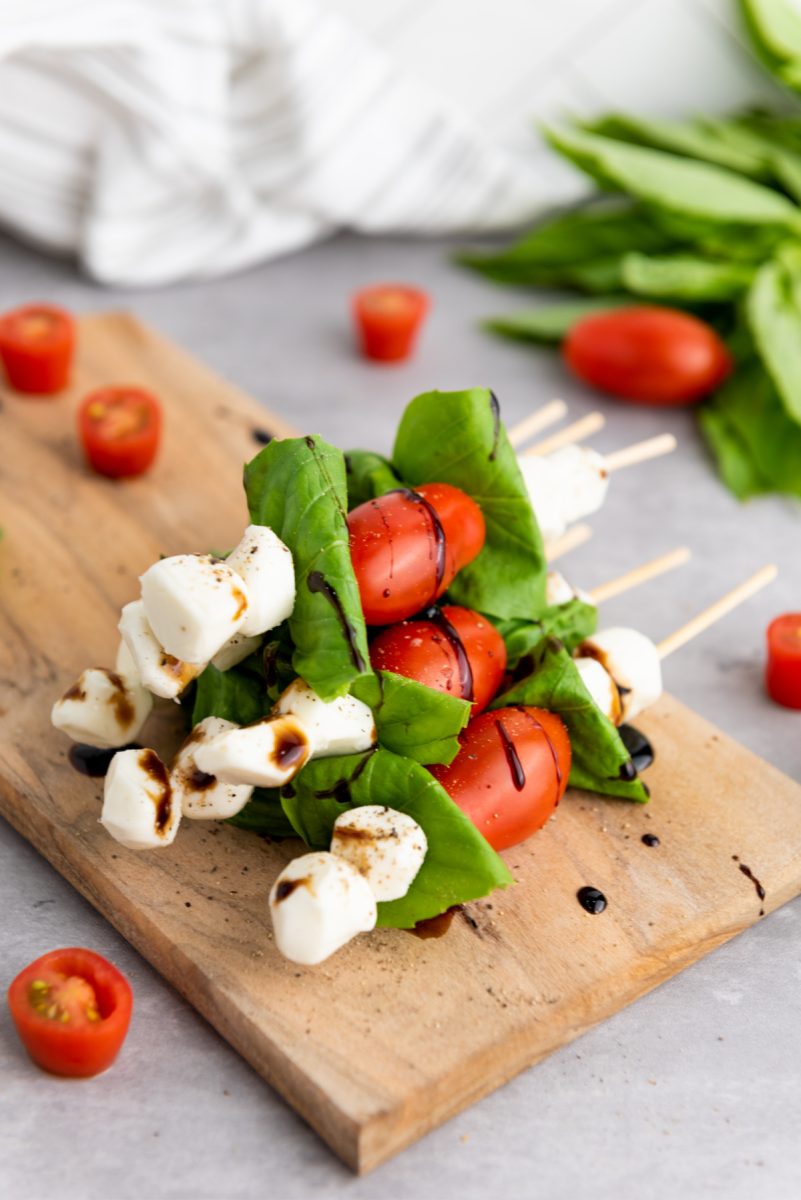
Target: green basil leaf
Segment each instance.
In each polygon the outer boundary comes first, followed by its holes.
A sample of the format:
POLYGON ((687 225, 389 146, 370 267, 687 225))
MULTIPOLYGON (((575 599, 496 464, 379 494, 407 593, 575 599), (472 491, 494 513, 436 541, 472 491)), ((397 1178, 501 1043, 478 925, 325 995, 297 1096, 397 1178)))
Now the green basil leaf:
POLYGON ((758 352, 780 396, 788 415, 792 420, 801 423, 801 250, 789 246, 784 252, 764 264, 757 273, 748 295, 746 306, 747 319, 758 352))
POLYGON ((668 248, 672 243, 642 208, 628 202, 587 206, 561 213, 538 224, 519 241, 499 252, 464 252, 457 256, 457 261, 499 282, 532 286, 570 286, 594 292, 611 290, 616 284, 621 255, 629 251, 658 252, 668 248))
POLYGON ((256 788, 246 806, 236 815, 227 819, 227 823, 247 831, 273 838, 296 837, 294 828, 283 810, 280 793, 277 789, 256 788))
POLYGON ((771 485, 760 474, 747 445, 726 418, 725 412, 707 403, 699 412, 699 424, 703 435, 715 459, 721 479, 737 499, 742 501, 771 490, 771 485))
POLYGON ((715 302, 736 299, 747 289, 754 275, 754 268, 746 264, 712 260, 698 256, 680 255, 673 257, 651 257, 634 253, 624 256, 622 271, 624 285, 632 292, 647 297, 693 303, 715 302))
POLYGON ((272 441, 245 467, 245 487, 252 522, 270 526, 293 552, 298 596, 288 625, 295 648, 293 659, 294 670, 327 702, 347 692, 354 679, 370 671, 366 632, 358 590, 351 563, 346 515, 347 493, 343 453, 316 436, 272 441))
POLYGON ((512 620, 498 623, 497 627, 504 639, 507 650, 507 664, 510 669, 517 667, 521 659, 533 652, 546 636, 558 639, 570 652, 597 630, 597 608, 592 604, 575 597, 565 604, 548 607, 538 621, 512 620))
POLYGON ((386 458, 372 451, 352 450, 346 452, 344 458, 347 476, 348 508, 351 510, 364 502, 375 498, 402 485, 391 464, 386 458))
POLYGON ((626 778, 627 768, 631 769, 631 760, 617 730, 595 704, 585 686, 569 653, 556 639, 546 638, 533 650, 533 672, 493 702, 491 709, 514 705, 531 705, 544 708, 560 716, 568 729, 572 754, 572 762, 569 782, 574 787, 641 803, 647 802, 648 794, 639 777, 632 780, 626 778))
POLYGON ((721 225, 748 228, 801 231, 801 214, 796 206, 779 193, 721 167, 660 151, 628 144, 575 130, 546 133, 550 143, 561 153, 605 187, 626 192, 646 203, 654 213, 669 218, 672 213, 685 220, 679 228, 688 230, 688 219, 694 232, 721 225))
POLYGON ((727 133, 722 122, 660 120, 655 118, 647 119, 620 114, 611 114, 596 120, 580 123, 580 128, 590 133, 649 148, 665 151, 725 167, 733 171, 758 179, 768 178, 770 174, 764 155, 759 153, 758 142, 745 137, 737 138, 727 133))
POLYGON ((488 319, 482 323, 487 330, 513 339, 544 344, 558 344, 563 340, 574 324, 585 317, 631 305, 631 296, 611 295, 591 299, 566 301, 488 319))
POLYGON ((545 609, 546 560, 542 540, 518 463, 496 409, 493 394, 482 388, 462 392, 430 392, 417 397, 404 411, 396 437, 393 461, 402 478, 413 486, 432 481, 448 483, 464 490, 480 505, 486 524, 486 542, 478 557, 459 572, 447 592, 453 602, 501 618, 522 617, 532 620, 545 609))
POLYGON ((459 751, 458 735, 469 720, 472 706, 468 701, 436 690, 392 672, 380 671, 376 675, 357 680, 351 689, 354 695, 372 708, 376 724, 378 742, 385 749, 423 764, 449 764, 459 751))
POLYGON ((222 673, 210 663, 196 680, 192 718, 193 727, 208 716, 215 716, 242 725, 255 721, 268 713, 272 706, 263 675, 259 670, 260 652, 234 667, 222 673))
POLYGON ((365 805, 383 805, 405 813, 417 821, 426 834, 428 849, 424 863, 404 898, 378 904, 378 926, 408 928, 453 906, 482 896, 513 881, 504 863, 430 773, 418 763, 383 750, 360 755, 312 760, 282 793, 283 808, 296 831, 313 849, 328 849, 335 817, 349 808, 365 805))
POLYGON ((782 64, 798 62, 801 58, 801 16, 787 0, 740 0, 740 7, 753 42, 766 63, 779 77, 783 78, 782 64))

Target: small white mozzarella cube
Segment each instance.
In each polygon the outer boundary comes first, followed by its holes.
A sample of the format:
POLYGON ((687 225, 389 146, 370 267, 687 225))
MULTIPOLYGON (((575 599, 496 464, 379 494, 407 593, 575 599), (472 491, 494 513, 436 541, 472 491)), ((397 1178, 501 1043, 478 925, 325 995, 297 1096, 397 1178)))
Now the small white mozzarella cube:
POLYGON ((248 636, 260 635, 277 626, 291 614, 294 607, 296 591, 294 564, 290 550, 268 526, 250 525, 239 543, 226 560, 226 564, 244 580, 247 586, 250 602, 247 613, 241 625, 241 631, 248 636))
POLYGON ((560 489, 562 485, 559 470, 553 466, 548 456, 525 455, 517 459, 542 536, 545 541, 553 541, 564 533, 568 524, 560 489))
POLYGON ((105 669, 91 668, 83 672, 79 678, 53 706, 51 714, 52 724, 75 741, 103 748, 122 747, 137 737, 151 711, 153 702, 149 693, 137 683, 105 669))
POLYGON ((147 617, 143 600, 128 603, 123 607, 118 628, 137 676, 144 687, 154 695, 167 699, 176 699, 192 680, 202 672, 206 664, 185 662, 166 652, 154 634, 147 617))
POLYGON ((199 746, 207 743, 221 733, 238 728, 235 723, 213 716, 209 716, 197 724, 179 750, 174 760, 170 775, 175 801, 180 807, 184 817, 196 819, 226 819, 239 813, 251 798, 253 786, 249 784, 234 784, 222 782, 215 776, 202 771, 198 768, 195 755, 199 746))
POLYGON ((279 787, 286 783, 297 773, 310 757, 311 747, 310 735, 303 723, 291 715, 268 717, 247 726, 221 732, 209 741, 195 748, 195 761, 198 769, 227 783, 272 787, 279 787))
POLYGON ((119 644, 115 661, 115 672, 128 681, 139 683, 141 682, 136 664, 124 640, 121 639, 119 644))
POLYGON ((566 526, 594 513, 602 507, 608 490, 609 480, 602 455, 587 447, 568 445, 548 456, 550 465, 557 475, 562 516, 566 526))
POLYGON ((269 903, 277 949, 288 959, 301 965, 315 965, 323 961, 358 934, 374 929, 377 917, 376 901, 366 880, 345 860, 327 852, 308 853, 293 860, 282 871, 270 892, 269 903))
POLYGON ((226 564, 207 555, 178 555, 157 561, 140 578, 145 612, 155 637, 169 654, 188 663, 207 663, 243 625, 248 611, 249 599, 247 586, 243 579, 226 564))
POLYGON ((237 665, 252 654, 261 644, 261 636, 247 636, 241 631, 234 635, 214 656, 211 661, 213 666, 219 671, 224 672, 237 665))
POLYGON ((577 652, 580 656, 590 656, 599 660, 604 666, 617 685, 620 692, 623 722, 632 719, 659 699, 662 693, 662 680, 661 663, 656 645, 646 636, 633 628, 615 627, 598 632, 584 642, 577 652))
POLYGON ((131 849, 150 849, 170 845, 174 840, 181 819, 181 808, 173 794, 167 768, 155 751, 148 749, 130 749, 113 756, 105 781, 103 806, 100 821, 114 839, 131 849))
POLYGON ((408 815, 387 807, 370 805, 357 807, 340 814, 335 821, 330 849, 331 853, 347 860, 367 881, 377 901, 389 901, 401 898, 406 894, 424 861, 427 850, 427 839, 421 827, 408 815))
POLYGON ((291 714, 298 718, 309 733, 313 757, 339 756, 360 752, 371 748, 375 743, 377 734, 373 715, 369 706, 351 696, 345 696, 326 703, 299 677, 283 691, 273 710, 276 714, 291 714))
POLYGON ((574 660, 577 669, 588 692, 596 705, 615 726, 621 722, 621 699, 619 690, 615 682, 601 662, 592 657, 581 657, 574 660))

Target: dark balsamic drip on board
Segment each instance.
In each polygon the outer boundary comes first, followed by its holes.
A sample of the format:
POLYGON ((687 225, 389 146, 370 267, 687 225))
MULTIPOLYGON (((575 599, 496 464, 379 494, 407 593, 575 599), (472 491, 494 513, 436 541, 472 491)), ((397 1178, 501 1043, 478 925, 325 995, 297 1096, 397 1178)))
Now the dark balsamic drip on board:
POLYGON ((350 804, 352 799, 351 790, 353 785, 359 778, 366 768, 372 756, 377 751, 377 746, 366 752, 349 777, 338 780, 332 787, 316 791, 313 794, 316 799, 327 799, 331 798, 342 804, 350 804))
POLYGON ((516 749, 502 721, 498 719, 495 723, 511 775, 513 784, 517 791, 522 791, 526 783, 526 776, 516 749))
POLYGON ((100 778, 105 776, 115 755, 123 750, 142 749, 140 745, 133 743, 121 748, 103 749, 80 743, 71 746, 68 755, 68 760, 74 769, 80 773, 93 778, 100 778))
POLYGON ((439 607, 432 605, 421 613, 418 619, 428 621, 435 625, 444 635, 456 655, 461 694, 461 698, 472 702, 474 698, 474 679, 468 656, 463 643, 458 632, 439 607))
POLYGON ((366 670, 366 664, 357 644, 353 630, 347 618, 336 590, 326 579, 321 571, 316 570, 310 572, 307 579, 307 585, 310 592, 322 594, 328 600, 337 615, 343 634, 346 639, 354 667, 359 674, 366 670))
POLYGON ((603 893, 597 888, 590 886, 584 886, 577 891, 576 895, 580 904, 586 911, 592 915, 597 915, 603 912, 607 906, 607 900, 603 893))
POLYGON ((657 847, 661 844, 660 839, 656 834, 650 833, 644 833, 641 838, 641 842, 648 847, 657 847))
MULTIPOLYGON (((765 889, 760 880, 756 877, 748 866, 740 862, 738 855, 733 855, 732 858, 738 865, 741 872, 753 883, 758 897, 760 901, 764 901, 766 894, 765 889)), ((764 909, 760 909, 760 915, 764 915, 764 909)))
POLYGON ((430 540, 433 539, 433 552, 428 556, 434 559, 435 569, 435 584, 431 597, 431 603, 435 600, 439 594, 440 588, 445 576, 446 564, 446 540, 444 530, 439 517, 434 507, 424 496, 410 488, 401 488, 394 491, 425 509, 431 523, 430 540))
POLYGON ((493 390, 489 392, 489 401, 493 419, 493 438, 492 447, 488 458, 492 463, 496 459, 499 443, 501 421, 500 420, 500 405, 497 397, 493 390))
POLYGON ((264 428, 254 427, 251 431, 251 436, 256 443, 262 445, 268 445, 273 439, 273 434, 264 428))
POLYGON ((451 907, 439 915, 419 921, 411 928, 406 931, 417 937, 423 939, 438 938, 444 936, 450 928, 456 914, 462 910, 463 906, 458 904, 451 907))
POLYGON ((639 730, 629 724, 621 724, 618 729, 619 735, 630 755, 632 763, 636 773, 646 770, 655 760, 655 751, 648 738, 639 730))

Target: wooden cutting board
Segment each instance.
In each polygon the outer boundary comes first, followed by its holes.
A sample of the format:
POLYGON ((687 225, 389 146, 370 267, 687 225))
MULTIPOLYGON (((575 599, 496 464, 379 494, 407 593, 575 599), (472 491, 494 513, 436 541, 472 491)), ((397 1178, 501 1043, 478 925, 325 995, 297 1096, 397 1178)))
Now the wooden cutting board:
MULTIPOLYGON (((280 958, 272 944, 266 896, 279 867, 298 851, 298 843, 275 844, 218 823, 185 822, 172 849, 133 853, 112 842, 98 823, 102 784, 77 774, 67 762, 68 742, 49 726, 49 706, 84 666, 113 663, 119 608, 136 594, 136 576, 160 554, 225 547, 237 541, 247 517, 240 482, 242 464, 257 448, 253 430, 291 433, 288 425, 125 314, 90 317, 81 322, 79 366, 71 396, 47 403, 2 394, 0 484, 0 746, 0 810, 302 1115, 352 1168, 365 1172, 525 1068, 635 999, 801 891, 801 788, 667 696, 640 723, 658 748, 648 779, 654 797, 647 808, 569 792, 554 820, 530 841, 506 854, 517 886, 468 907, 442 939, 424 941, 401 931, 379 931, 358 940, 317 969, 302 969, 280 958), (167 417, 164 451, 150 478, 120 484, 101 480, 83 469, 74 435, 74 404, 88 388, 112 381, 143 384, 163 397, 167 417), (592 917, 577 904, 576 890, 589 883, 609 898, 605 913, 592 917), (659 835, 659 847, 642 844, 645 832, 659 835), (764 902, 743 866, 762 882, 764 902)), ((178 736, 168 719, 149 740, 166 753, 178 736)))

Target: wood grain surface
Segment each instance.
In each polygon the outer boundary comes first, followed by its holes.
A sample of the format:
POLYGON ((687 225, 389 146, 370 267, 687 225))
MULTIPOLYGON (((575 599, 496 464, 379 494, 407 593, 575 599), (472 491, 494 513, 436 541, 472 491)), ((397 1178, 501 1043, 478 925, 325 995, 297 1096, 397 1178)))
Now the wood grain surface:
MULTIPOLYGON (((256 448, 254 428, 290 433, 289 426, 126 315, 109 314, 82 320, 78 371, 70 396, 49 403, 2 394, 0 653, 0 812, 143 953, 355 1170, 366 1171, 517 1073, 635 999, 801 891, 801 788, 667 696, 639 722, 658 748, 649 774, 653 802, 644 808, 571 791, 546 829, 506 855, 517 885, 465 909, 443 939, 422 941, 401 931, 382 930, 361 938, 319 968, 304 969, 281 959, 273 947, 266 897, 274 876, 299 843, 275 844, 218 823, 184 822, 173 848, 137 854, 113 843, 98 823, 102 783, 77 774, 67 763, 68 741, 49 727, 49 706, 84 666, 113 663, 119 608, 137 592, 136 576, 160 554, 225 547, 237 541, 246 520, 240 469, 256 448), (136 383, 156 389, 166 405, 166 437, 160 462, 148 478, 121 484, 92 477, 82 465, 74 434, 74 404, 89 387, 112 381, 136 383), (576 902, 576 890, 587 883, 603 890, 609 902, 605 913, 591 917, 576 902), (764 903, 740 866, 747 865, 765 889, 764 903), (644 833, 658 834, 660 846, 643 845, 644 833)), ((149 740, 165 754, 177 742, 176 711, 165 705, 149 740)))

